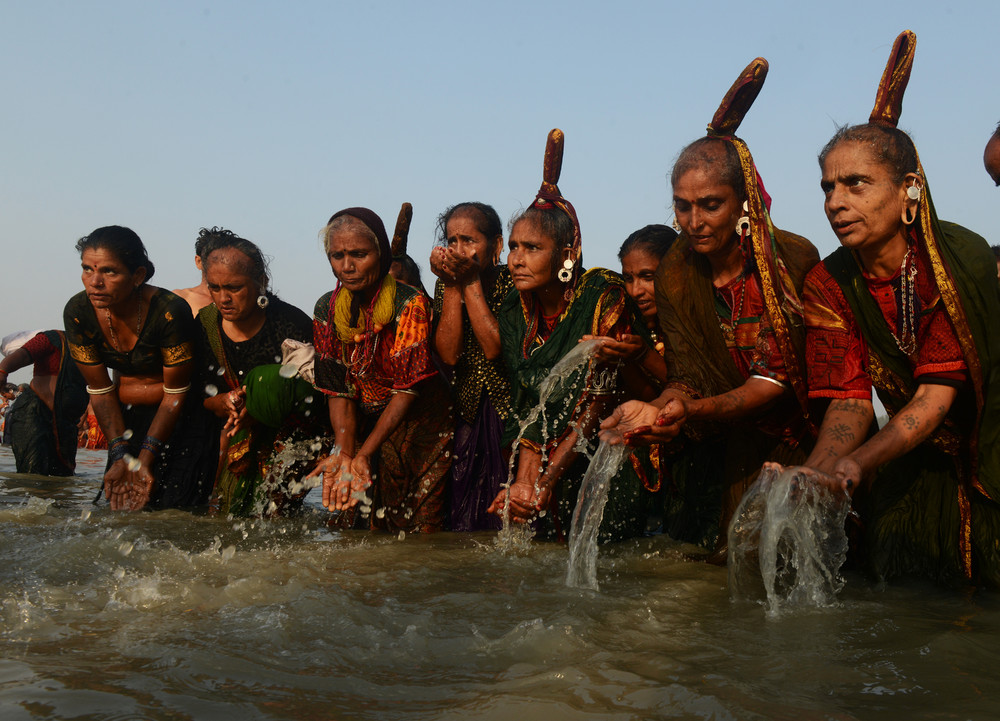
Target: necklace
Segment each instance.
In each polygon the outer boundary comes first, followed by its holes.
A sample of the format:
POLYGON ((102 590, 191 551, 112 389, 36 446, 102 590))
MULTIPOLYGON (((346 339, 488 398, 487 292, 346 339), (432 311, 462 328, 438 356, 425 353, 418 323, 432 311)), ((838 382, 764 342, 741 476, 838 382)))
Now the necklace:
POLYGON ((720 327, 729 345, 735 344, 735 327, 739 319, 742 318, 746 286, 748 282, 748 278, 745 268, 736 279, 741 281, 739 299, 732 307, 728 324, 719 312, 718 305, 716 307, 716 311, 720 327))
MULTIPOLYGON (((113 325, 111 312, 109 308, 105 308, 106 320, 107 318, 112 345, 115 351, 119 352, 123 352, 119 345, 118 338, 113 325)), ((140 296, 137 309, 136 336, 137 342, 141 331, 142 309, 142 300, 140 296)))
POLYGON ((913 251, 911 247, 904 256, 900 269, 900 288, 899 297, 897 302, 899 335, 897 336, 890 327, 890 332, 898 348, 905 354, 910 357, 917 349, 916 332, 916 319, 917 313, 915 309, 917 265, 913 256, 913 251))

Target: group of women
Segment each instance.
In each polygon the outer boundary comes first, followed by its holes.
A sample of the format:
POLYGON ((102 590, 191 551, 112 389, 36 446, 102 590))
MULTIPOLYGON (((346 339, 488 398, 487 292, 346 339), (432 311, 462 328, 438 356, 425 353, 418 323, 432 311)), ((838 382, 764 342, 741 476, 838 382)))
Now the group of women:
POLYGON ((661 530, 724 559, 727 527, 743 493, 764 463, 804 465, 813 481, 852 495, 865 527, 859 553, 880 578, 911 574, 1000 585, 998 363, 1000 288, 986 241, 958 226, 938 221, 913 143, 896 125, 916 39, 904 32, 894 47, 869 123, 841 129, 820 153, 825 212, 843 247, 822 262, 810 241, 774 227, 764 183, 745 142, 734 135, 765 79, 768 64, 758 57, 739 75, 702 138, 683 148, 670 175, 677 228, 646 226, 629 237, 620 250, 621 273, 583 266, 582 233, 574 207, 559 191, 564 135, 556 129, 548 136, 541 187, 531 204, 510 221, 506 264, 499 262, 504 232, 494 208, 478 202, 459 203, 442 213, 430 267, 436 278, 433 298, 401 279, 408 213, 401 213, 394 244, 376 213, 356 206, 333 214, 320 234, 337 286, 318 300, 311 318, 272 295, 264 257, 253 243, 220 229, 203 230, 197 246, 212 302, 193 316, 184 299, 148 284, 154 270, 137 235, 122 227, 100 228, 79 241, 85 289, 65 306, 66 338, 110 447, 103 489, 114 509, 209 506, 238 516, 290 513, 314 483, 338 527, 414 531, 497 529, 502 522, 532 524, 540 537, 564 538, 590 456, 599 441, 630 446, 626 461, 615 473, 599 537, 609 541, 661 530), (873 387, 892 417, 883 430, 874 429, 873 387), (559 363, 587 340, 578 364, 559 363))

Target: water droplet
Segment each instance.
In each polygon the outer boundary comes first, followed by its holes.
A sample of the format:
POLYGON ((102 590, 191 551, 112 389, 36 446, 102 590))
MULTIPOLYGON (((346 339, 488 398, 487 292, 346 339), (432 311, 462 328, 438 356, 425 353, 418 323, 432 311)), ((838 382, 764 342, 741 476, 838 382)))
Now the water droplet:
POLYGON ((208 397, 212 397, 216 396, 219 392, 217 386, 211 384, 205 385, 205 392, 208 397))
POLYGON ((236 552, 236 548, 235 545, 230 545, 221 551, 221 558, 223 562, 227 562, 233 558, 236 552))
POLYGON ((307 396, 303 399, 305 403, 309 403, 310 404, 314 401, 314 397, 312 395, 308 395, 310 396, 307 396))
POLYGON ((121 580, 125 574, 125 570, 122 567, 116 568, 113 574, 116 579, 121 580))
POLYGON ((285 364, 280 367, 279 371, 279 375, 284 378, 291 378, 295 377, 298 373, 298 367, 293 364, 285 364))
POLYGON ((221 376, 225 375, 225 371, 224 367, 219 367, 216 372, 217 375, 221 377, 221 376))
POLYGON ((133 543, 126 541, 119 545, 118 550, 123 556, 128 556, 132 551, 134 547, 133 543))
POLYGON ((91 510, 86 508, 81 511, 80 520, 85 521, 89 519, 91 515, 91 510))
POLYGON ((404 540, 406 535, 405 531, 401 530, 400 530, 397 537, 397 540, 402 541, 404 540))
POLYGON ((134 472, 138 471, 141 467, 141 463, 139 459, 135 457, 125 453, 124 459, 126 463, 128 470, 134 472))
POLYGON ((376 510, 376 517, 379 519, 383 519, 385 516, 385 509, 386 508, 382 507, 376 510))
POLYGON ((133 435, 133 431, 130 429, 126 429, 122 434, 122 438, 127 441, 131 439, 133 435))

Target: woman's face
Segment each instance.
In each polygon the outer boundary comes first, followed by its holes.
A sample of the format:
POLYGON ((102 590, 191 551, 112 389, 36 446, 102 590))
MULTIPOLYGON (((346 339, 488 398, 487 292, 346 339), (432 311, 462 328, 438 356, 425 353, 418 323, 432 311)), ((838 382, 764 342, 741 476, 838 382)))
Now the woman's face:
POLYGON ((380 281, 380 260, 376 242, 360 231, 348 226, 336 231, 330 236, 327 255, 333 272, 344 288, 353 293, 361 293, 374 290, 380 281))
POLYGON ((460 255, 474 262, 482 268, 489 266, 496 262, 501 238, 489 239, 478 230, 474 219, 469 213, 460 213, 452 216, 448 221, 446 227, 446 236, 448 247, 460 255))
POLYGON ((634 249, 625 255, 622 261, 622 275, 624 280, 626 292, 635 300, 645 320, 655 320, 657 316, 654 291, 654 281, 655 273, 660 261, 657 256, 643 249, 634 249))
POLYGON ((563 262, 563 254, 557 250, 555 240, 543 234, 536 223, 529 220, 522 220, 515 224, 510 234, 507 262, 515 288, 520 292, 538 292, 551 286, 562 285, 556 275, 563 262))
POLYGON ((261 283, 248 274, 247 269, 252 267, 252 262, 245 254, 233 248, 223 248, 212 252, 209 256, 205 271, 209 292, 223 319, 232 323, 245 320, 263 312, 256 303, 257 297, 262 293, 261 283))
POLYGON ((95 308, 113 308, 129 298, 145 279, 146 269, 141 267, 132 273, 120 260, 115 253, 103 248, 92 249, 88 248, 83 251, 81 256, 82 280, 89 300, 95 308))
POLYGON ((827 155, 823 164, 821 186, 825 196, 824 209, 831 227, 843 246, 857 250, 877 250, 895 238, 905 238, 905 226, 902 220, 903 210, 907 202, 906 185, 920 179, 913 173, 902 183, 894 183, 892 170, 878 160, 869 148, 858 142, 844 141, 835 146, 827 155))
POLYGON ((710 167, 695 167, 684 173, 675 184, 673 200, 675 215, 680 226, 689 239, 693 250, 704 255, 726 254, 737 243, 736 226, 742 214, 742 206, 734 189, 720 179, 710 167))

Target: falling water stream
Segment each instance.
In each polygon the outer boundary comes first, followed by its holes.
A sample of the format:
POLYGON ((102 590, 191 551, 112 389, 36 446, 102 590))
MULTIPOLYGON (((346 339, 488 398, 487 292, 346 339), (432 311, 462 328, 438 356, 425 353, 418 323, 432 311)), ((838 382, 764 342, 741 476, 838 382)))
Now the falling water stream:
POLYGON ((1000 644, 1000 598, 990 593, 967 594, 911 581, 881 589, 850 570, 833 605, 789 607, 775 616, 761 602, 731 601, 725 569, 687 559, 690 548, 661 535, 604 546, 597 560, 600 594, 565 586, 567 548, 557 543, 531 543, 522 553, 501 555, 494 546, 495 533, 407 535, 330 531, 313 490, 300 517, 267 521, 238 520, 173 511, 126 513, 90 505, 103 468, 103 453, 82 450, 78 477, 67 479, 17 475, 8 447, 0 449, 0 719, 199 719, 469 719, 478 720, 632 719, 811 720, 950 718, 987 720, 1000 714, 996 651, 1000 644))

